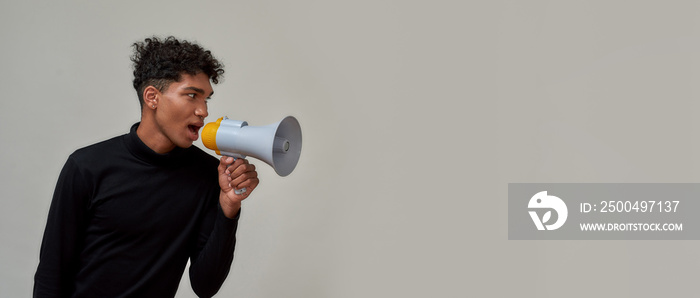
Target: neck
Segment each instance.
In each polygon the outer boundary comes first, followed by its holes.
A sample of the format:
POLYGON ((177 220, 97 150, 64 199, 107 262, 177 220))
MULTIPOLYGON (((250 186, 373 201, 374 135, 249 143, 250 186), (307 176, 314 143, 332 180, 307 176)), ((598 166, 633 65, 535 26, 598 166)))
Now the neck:
POLYGON ((148 114, 144 113, 142 116, 141 122, 139 126, 136 131, 136 133, 143 143, 156 153, 163 154, 167 153, 171 151, 176 147, 160 130, 156 124, 152 116, 148 114))

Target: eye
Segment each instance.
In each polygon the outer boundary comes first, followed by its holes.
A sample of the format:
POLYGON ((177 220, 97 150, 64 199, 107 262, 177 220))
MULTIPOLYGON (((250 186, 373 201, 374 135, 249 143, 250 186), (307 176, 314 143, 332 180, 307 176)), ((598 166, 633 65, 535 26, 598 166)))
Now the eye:
POLYGON ((194 99, 196 97, 196 93, 191 93, 186 95, 194 99))

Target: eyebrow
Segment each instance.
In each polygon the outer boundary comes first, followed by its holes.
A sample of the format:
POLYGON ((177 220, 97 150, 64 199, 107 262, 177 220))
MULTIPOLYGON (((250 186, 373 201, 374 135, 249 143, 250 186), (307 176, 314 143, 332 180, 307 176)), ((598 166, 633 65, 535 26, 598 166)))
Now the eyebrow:
MULTIPOLYGON (((205 91, 203 89, 195 87, 190 86, 183 89, 187 90, 191 90, 196 92, 200 94, 205 94, 205 91)), ((207 98, 211 98, 211 96, 215 93, 212 91, 207 98)))

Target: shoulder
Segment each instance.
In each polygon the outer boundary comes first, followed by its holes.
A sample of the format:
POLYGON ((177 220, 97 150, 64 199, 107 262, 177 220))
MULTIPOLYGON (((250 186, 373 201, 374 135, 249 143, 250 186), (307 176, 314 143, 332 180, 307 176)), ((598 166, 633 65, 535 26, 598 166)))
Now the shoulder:
POLYGON ((115 163, 115 155, 113 152, 117 151, 119 147, 124 147, 123 142, 120 141, 120 137, 115 137, 110 139, 93 144, 76 150, 70 154, 62 168, 59 180, 67 179, 71 179, 72 183, 77 183, 77 181, 83 181, 86 183, 93 181, 103 172, 105 168, 109 167, 109 163, 115 163))
POLYGON ((186 154, 181 158, 182 165, 190 171, 203 175, 207 177, 214 177, 219 174, 217 169, 219 164, 219 160, 215 157, 196 146, 193 145, 186 149, 185 150, 186 154))
POLYGON ((193 145, 186 149, 185 150, 185 154, 180 156, 176 166, 177 170, 172 172, 181 177, 187 177, 186 181, 189 183, 194 183, 200 185, 208 185, 212 187, 218 187, 218 170, 219 160, 201 149, 193 145))
POLYGON ((212 167, 217 168, 220 160, 206 152, 200 148, 192 144, 187 150, 188 158, 196 164, 198 164, 208 168, 212 167))
POLYGON ((115 137, 75 150, 69 157, 69 159, 73 159, 77 164, 89 164, 107 158, 111 155, 117 154, 125 150, 124 139, 124 135, 115 137))

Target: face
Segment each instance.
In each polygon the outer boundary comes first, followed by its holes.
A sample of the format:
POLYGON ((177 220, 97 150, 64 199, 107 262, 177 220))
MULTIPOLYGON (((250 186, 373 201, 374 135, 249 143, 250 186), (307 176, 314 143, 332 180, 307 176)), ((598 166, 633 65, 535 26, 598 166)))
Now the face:
POLYGON ((204 124, 204 118, 208 116, 207 105, 207 101, 213 93, 212 87, 209 81, 209 77, 203 73, 199 73, 195 75, 182 74, 180 81, 171 83, 164 92, 157 94, 157 108, 155 109, 154 120, 157 131, 161 135, 162 145, 166 147, 179 147, 186 148, 192 145, 192 143, 198 139, 200 129, 204 124))

